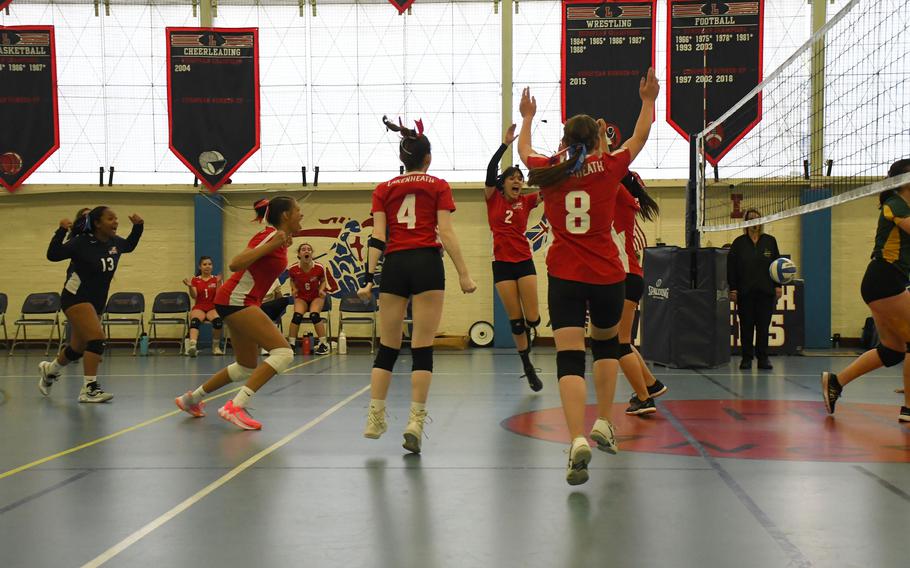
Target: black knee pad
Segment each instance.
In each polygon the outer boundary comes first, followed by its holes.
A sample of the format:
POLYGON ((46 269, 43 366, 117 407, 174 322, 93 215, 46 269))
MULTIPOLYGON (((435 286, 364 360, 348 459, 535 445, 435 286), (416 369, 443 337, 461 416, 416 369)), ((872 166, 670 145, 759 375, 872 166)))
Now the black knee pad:
POLYGON ((64 356, 69 362, 74 362, 83 357, 83 353, 73 350, 71 346, 67 345, 64 350, 64 356))
POLYGON ((619 343, 619 359, 629 355, 633 354, 633 350, 631 344, 627 343, 619 343))
POLYGON ((534 321, 526 320, 526 325, 530 328, 534 328, 538 327, 541 323, 541 318, 539 317, 534 321))
POLYGON ((318 324, 322 321, 321 314, 317 312, 311 312, 309 316, 310 320, 314 326, 318 324))
POLYGON ((517 335, 522 335, 526 333, 527 329, 525 323, 523 319, 510 319, 511 330, 512 334, 517 335))
POLYGON ((428 347, 411 348, 412 360, 412 371, 424 371, 433 372, 433 346, 426 346, 428 347))
POLYGON ((216 317, 216 318, 212 320, 212 328, 216 330, 219 330, 223 328, 223 321, 221 317, 216 317))
POLYGON ((383 369, 392 372, 394 365, 400 351, 384 345, 380 343, 380 345, 374 361, 373 367, 383 369))
POLYGON ((198 330, 201 326, 202 321, 198 318, 192 318, 190 322, 190 328, 198 330))
POLYGON ((291 323, 295 325, 300 325, 303 321, 303 315, 302 313, 294 312, 293 316, 292 317, 291 323))
POLYGON ((885 367, 892 367, 903 363, 905 355, 905 353, 896 351, 880 343, 875 347, 882 362, 885 367))
POLYGON ((606 340, 591 339, 592 348, 593 359, 595 362, 604 359, 619 359, 620 353, 620 345, 618 337, 614 337, 606 340))
POLYGON ((557 378, 560 379, 565 376, 574 375, 580 376, 584 379, 586 362, 585 359, 585 351, 577 350, 579 351, 557 351, 557 378))
POLYGON ((85 351, 89 352, 102 356, 105 348, 105 343, 103 339, 94 339, 86 342, 86 346, 85 351))

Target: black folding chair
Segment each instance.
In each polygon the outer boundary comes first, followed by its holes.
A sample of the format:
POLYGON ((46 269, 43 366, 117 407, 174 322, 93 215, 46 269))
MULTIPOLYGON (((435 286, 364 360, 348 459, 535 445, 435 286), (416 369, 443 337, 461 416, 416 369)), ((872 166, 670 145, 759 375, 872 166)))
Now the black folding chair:
POLYGON ((162 292, 155 297, 152 309, 152 316, 149 322, 150 326, 149 343, 177 343, 179 347, 179 354, 184 354, 185 339, 189 329, 190 296, 185 292, 162 292), (179 325, 182 329, 179 339, 158 339, 158 325, 179 325))
POLYGON ((45 355, 50 354, 50 346, 54 338, 55 330, 58 341, 58 352, 62 344, 61 321, 61 299, 59 293, 55 292, 30 293, 23 303, 20 317, 14 322, 16 326, 15 334, 10 349, 11 356, 19 340, 20 331, 22 331, 22 341, 27 341, 27 329, 32 326, 47 326, 51 328, 47 342, 45 355))
MULTIPOLYGON (((340 313, 338 334, 340 336, 346 323, 351 324, 371 325, 371 333, 369 342, 371 346, 371 354, 375 348, 377 328, 377 320, 378 304, 375 297, 371 297, 370 300, 364 301, 355 295, 351 296, 343 297, 340 302, 340 313)), ((349 338, 348 343, 353 342, 349 338)))
POLYGON ((118 292, 110 296, 103 312, 101 322, 109 344, 112 340, 110 326, 133 326, 137 329, 133 343, 133 355, 136 355, 140 338, 145 331, 144 325, 145 305, 144 294, 137 292, 118 292))

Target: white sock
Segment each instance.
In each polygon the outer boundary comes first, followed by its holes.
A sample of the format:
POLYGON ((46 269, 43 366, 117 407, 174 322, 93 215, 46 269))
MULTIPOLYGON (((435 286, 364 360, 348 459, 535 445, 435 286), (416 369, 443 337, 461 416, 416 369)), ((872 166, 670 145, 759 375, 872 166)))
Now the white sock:
POLYGON ((89 376, 85 375, 84 378, 84 386, 86 386, 91 383, 93 383, 97 381, 97 376, 89 376))
POLYGON ((581 444, 587 445, 587 440, 584 436, 580 436, 573 439, 572 446, 574 447, 577 445, 583 445, 581 444))
POLYGON ((196 390, 192 392, 190 397, 193 404, 198 404, 204 397, 207 394, 201 385, 196 390))
POLYGON ((192 346, 196 346, 197 342, 198 341, 190 339, 189 341, 189 345, 192 346))
POLYGON ((412 402, 411 405, 411 411, 416 412, 425 411, 426 405, 425 403, 412 402))
POLYGON ((62 371, 66 364, 60 364, 56 358, 51 361, 48 369, 48 373, 52 375, 58 375, 62 371))
POLYGON ((371 399, 370 404, 370 410, 376 412, 381 412, 385 410, 386 404, 386 400, 375 399, 371 399))
POLYGON ((321 337, 317 340, 322 344, 328 344, 328 342, 327 337, 321 337))
POLYGON ((233 400, 233 405, 236 407, 240 407, 242 408, 246 406, 251 398, 256 392, 245 386, 240 388, 240 391, 236 395, 233 400))

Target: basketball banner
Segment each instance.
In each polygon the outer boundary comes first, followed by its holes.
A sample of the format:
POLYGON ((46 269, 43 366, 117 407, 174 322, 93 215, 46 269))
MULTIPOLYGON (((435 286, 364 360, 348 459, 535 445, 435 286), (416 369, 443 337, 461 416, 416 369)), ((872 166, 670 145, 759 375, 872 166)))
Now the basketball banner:
POLYGON ((0 27, 0 126, 0 182, 10 193, 24 182, 41 164, 59 148, 59 134, 54 32, 53 26, 15 26, 11 27, 0 27))
MULTIPOLYGON (((764 0, 723 1, 715 0, 668 0, 668 14, 667 103, 667 122, 688 140, 730 109, 762 81, 763 24, 764 0)), ((714 165, 761 120, 761 98, 760 94, 705 137, 705 158, 714 165)))
POLYGON ((169 148, 210 191, 217 191, 244 162, 260 148, 260 114, 257 28, 167 28, 169 148))
POLYGON ((640 80, 655 63, 655 34, 656 0, 644 1, 629 1, 615 0, 596 2, 585 0, 564 0, 562 8, 561 83, 562 121, 576 114, 585 114, 606 120, 609 134, 613 147, 619 146, 631 136, 641 108, 641 102, 638 92, 640 80))

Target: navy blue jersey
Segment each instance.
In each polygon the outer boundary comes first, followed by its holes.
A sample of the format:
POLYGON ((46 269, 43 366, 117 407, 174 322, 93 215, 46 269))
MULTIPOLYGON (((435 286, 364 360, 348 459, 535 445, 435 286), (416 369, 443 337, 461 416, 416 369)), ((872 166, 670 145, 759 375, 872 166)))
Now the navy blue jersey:
POLYGON ((64 290, 77 297, 88 299, 98 299, 107 297, 111 281, 116 271, 121 254, 132 252, 136 247, 143 231, 143 224, 133 225, 131 233, 126 239, 116 236, 107 241, 100 241, 90 234, 77 235, 64 243, 67 231, 61 227, 56 231, 47 250, 47 260, 54 261, 72 260, 68 272, 64 290))

